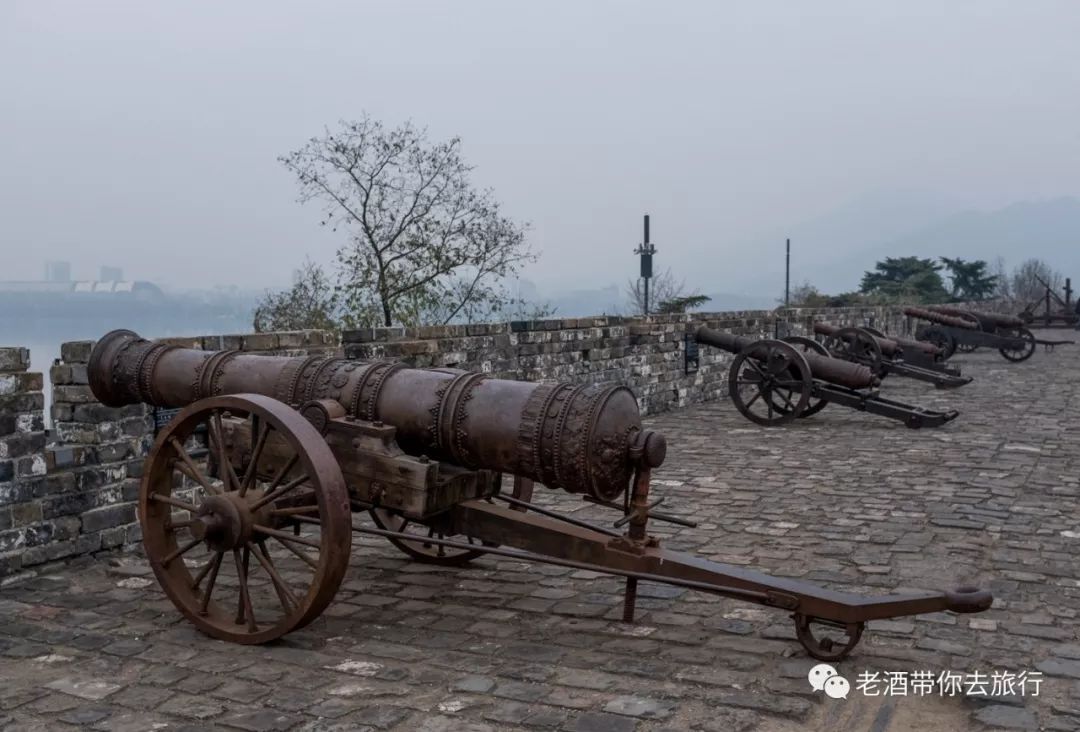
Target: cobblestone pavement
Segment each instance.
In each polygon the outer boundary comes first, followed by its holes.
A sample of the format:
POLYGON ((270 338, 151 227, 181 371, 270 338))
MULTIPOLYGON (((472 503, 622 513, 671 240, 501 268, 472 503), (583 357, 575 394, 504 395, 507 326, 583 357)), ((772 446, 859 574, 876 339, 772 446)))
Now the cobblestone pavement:
MULTIPOLYGON (((941 392, 918 382, 890 378, 884 386, 889 396, 963 411, 959 420, 938 430, 909 431, 899 424, 835 407, 789 429, 763 430, 746 421, 726 401, 650 419, 669 438, 669 459, 654 477, 667 505, 700 521, 696 529, 655 528, 669 547, 846 590, 881 594, 900 588, 947 588, 972 581, 991 587, 997 597, 993 610, 973 616, 937 615, 872 623, 859 648, 837 668, 852 681, 863 671, 1043 672, 1039 696, 867 696, 854 690, 845 701, 814 694, 805 677, 811 665, 783 612, 660 586, 642 586, 638 625, 619 624, 620 581, 579 571, 481 558, 468 569, 443 569, 412 563, 383 541, 367 537, 354 545, 352 569, 334 605, 314 624, 269 647, 236 646, 206 639, 178 617, 137 555, 100 556, 0 590, 0 726, 13 729, 61 729, 426 730, 556 729, 577 732, 608 730, 980 729, 986 726, 1062 730, 1080 729, 1080 571, 1074 560, 1080 533, 1080 428, 1080 348, 1063 347, 1014 366, 990 351, 956 358, 977 381, 959 391, 941 392)), ((612 520, 570 496, 543 492, 541 502, 612 520)))

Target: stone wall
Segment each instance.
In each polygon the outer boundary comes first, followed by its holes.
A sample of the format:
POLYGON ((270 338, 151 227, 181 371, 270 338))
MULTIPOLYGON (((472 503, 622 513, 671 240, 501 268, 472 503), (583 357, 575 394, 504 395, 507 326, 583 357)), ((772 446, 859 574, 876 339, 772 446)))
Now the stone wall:
POLYGON ((45 519, 41 499, 45 493, 46 464, 44 457, 46 438, 43 415, 44 399, 42 373, 29 373, 30 353, 26 348, 2 347, 0 351, 0 577, 16 572, 22 567, 22 556, 51 541, 58 532, 54 523, 45 519))
MULTIPOLYGON (((14 575, 51 561, 131 544, 141 539, 136 517, 136 503, 142 466, 154 439, 153 409, 142 405, 112 408, 99 404, 88 387, 87 366, 93 341, 63 343, 60 357, 50 369, 53 429, 46 435, 42 411, 44 402, 42 373, 26 373, 30 353, 24 348, 0 348, 0 577, 14 575)), ((277 354, 336 353, 338 344, 331 334, 319 331, 291 332, 162 339, 167 342, 204 350, 232 349, 277 354)))
POLYGON ((702 345, 696 370, 688 372, 686 366, 686 338, 701 325, 756 338, 812 334, 814 320, 839 325, 872 325, 886 332, 901 333, 909 327, 900 307, 869 307, 859 308, 801 309, 680 314, 642 318, 602 317, 410 328, 380 328, 345 331, 342 344, 346 355, 353 358, 402 360, 417 367, 455 367, 482 371, 495 377, 539 381, 623 383, 635 390, 643 413, 653 413, 726 396, 727 368, 733 356, 702 345))

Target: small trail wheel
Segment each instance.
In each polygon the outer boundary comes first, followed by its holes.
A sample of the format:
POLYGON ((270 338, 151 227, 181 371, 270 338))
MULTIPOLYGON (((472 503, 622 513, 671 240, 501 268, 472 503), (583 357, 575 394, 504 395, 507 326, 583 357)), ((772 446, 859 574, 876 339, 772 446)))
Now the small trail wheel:
POLYGON ((840 623, 811 617, 796 613, 793 617, 795 624, 797 639, 811 657, 823 661, 839 661, 848 655, 858 643, 864 630, 864 622, 840 623), (826 632, 815 633, 815 626, 826 632))
POLYGON ((1026 360, 1032 356, 1036 349, 1036 339, 1033 333, 1025 327, 1019 327, 1001 331, 1000 334, 1007 337, 1019 339, 1022 343, 1014 347, 1005 347, 998 349, 1003 357, 1012 362, 1021 362, 1026 360))

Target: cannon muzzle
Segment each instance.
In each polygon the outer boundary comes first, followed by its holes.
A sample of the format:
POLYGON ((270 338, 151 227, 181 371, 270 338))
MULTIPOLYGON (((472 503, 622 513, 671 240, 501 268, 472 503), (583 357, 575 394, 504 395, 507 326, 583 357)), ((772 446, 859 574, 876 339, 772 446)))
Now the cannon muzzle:
POLYGON ((298 409, 313 401, 336 400, 346 417, 394 426, 398 443, 406 453, 431 457, 469 468, 499 471, 535 480, 548 486, 609 501, 625 493, 636 469, 661 465, 667 448, 662 435, 642 428, 636 397, 624 386, 545 384, 490 378, 482 374, 453 369, 415 369, 393 361, 368 362, 318 356, 284 357, 228 351, 209 352, 148 341, 125 329, 106 334, 94 347, 87 372, 94 396, 109 407, 140 403, 179 408, 211 396, 251 393, 266 395, 298 409))

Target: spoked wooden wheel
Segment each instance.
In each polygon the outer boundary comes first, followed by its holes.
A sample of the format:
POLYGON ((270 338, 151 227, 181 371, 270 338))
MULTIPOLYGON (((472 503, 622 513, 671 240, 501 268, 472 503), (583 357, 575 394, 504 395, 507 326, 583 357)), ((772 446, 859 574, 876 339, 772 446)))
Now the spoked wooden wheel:
POLYGON ((940 328, 935 326, 930 326, 923 331, 918 337, 918 339, 933 344, 941 350, 942 361, 948 360, 956 352, 957 346, 957 342, 954 337, 940 328))
POLYGON ((867 366, 875 375, 884 376, 882 352, 874 336, 862 329, 849 327, 840 329, 826 337, 824 344, 825 349, 838 358, 867 366))
MULTIPOLYGON (((803 336, 787 336, 782 341, 790 344, 802 354, 811 353, 824 357, 832 357, 822 344, 811 338, 803 336)), ((812 395, 809 400, 806 407, 799 413, 798 418, 802 419, 815 415, 826 407, 829 403, 827 399, 819 398, 812 395)), ((774 406, 777 406, 774 399, 774 406)))
POLYGON ((314 620, 332 600, 347 569, 351 543, 351 515, 346 487, 339 467, 325 439, 298 412, 277 401, 259 394, 211 397, 192 404, 179 413, 158 436, 146 466, 140 490, 139 511, 145 549, 156 577, 173 604, 200 630, 216 638, 250 645, 271 641, 314 620))
POLYGON ((1000 333, 1007 337, 1017 339, 1022 343, 1014 347, 1003 347, 998 350, 1003 357, 1012 362, 1020 362, 1026 360, 1032 356, 1036 349, 1036 339, 1032 332, 1026 328, 1022 327, 1004 330, 1000 333))
MULTIPOLYGON (((485 553, 481 550, 462 549, 435 544, 427 540, 449 538, 446 533, 433 526, 413 521, 401 515, 383 508, 376 508, 369 511, 373 521, 379 528, 384 530, 417 535, 417 540, 409 540, 387 537, 392 544, 406 554, 421 562, 445 566, 462 566, 485 553)), ((532 482, 517 480, 511 495, 518 500, 527 502, 532 499, 532 482)), ((481 542, 467 535, 465 539, 469 544, 492 545, 487 542, 481 542)), ((516 510, 525 511, 524 507, 514 506, 516 510)))
POLYGON ((956 347, 956 351, 960 353, 970 353, 974 352, 978 350, 978 346, 973 344, 962 344, 958 343, 956 347))
POLYGON ((813 378, 807 361, 792 345, 776 340, 763 340, 749 345, 736 356, 729 371, 729 387, 731 398, 740 412, 751 421, 764 426, 778 426, 796 419, 808 405, 813 389, 813 378))

